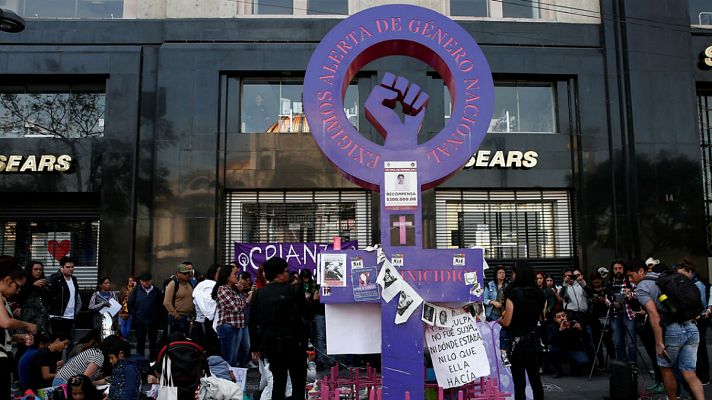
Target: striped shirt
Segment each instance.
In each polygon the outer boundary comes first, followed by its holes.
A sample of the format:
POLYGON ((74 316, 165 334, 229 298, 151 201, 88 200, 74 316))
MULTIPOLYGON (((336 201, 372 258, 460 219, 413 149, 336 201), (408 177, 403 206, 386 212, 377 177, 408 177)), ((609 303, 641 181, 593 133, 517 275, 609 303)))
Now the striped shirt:
POLYGON ((227 285, 223 285, 218 288, 217 297, 218 326, 224 324, 230 324, 237 328, 241 328, 245 327, 245 315, 244 310, 246 306, 246 300, 243 295, 227 285))
POLYGON ((97 370, 91 378, 93 380, 97 379, 104 362, 104 355, 98 348, 90 348, 80 353, 76 356, 68 360, 61 369, 57 372, 57 376, 68 381, 73 376, 83 374, 86 369, 90 364, 94 364, 98 366, 97 370))

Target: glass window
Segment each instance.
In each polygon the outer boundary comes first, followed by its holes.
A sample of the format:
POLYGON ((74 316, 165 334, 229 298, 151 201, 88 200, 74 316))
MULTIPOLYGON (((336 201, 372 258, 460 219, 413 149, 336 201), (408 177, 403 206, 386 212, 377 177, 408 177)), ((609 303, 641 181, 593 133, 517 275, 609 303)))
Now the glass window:
POLYGON ((547 258, 570 257, 574 255, 573 228, 570 193, 563 191, 436 191, 436 198, 436 231, 438 248, 467 248, 475 246, 483 247, 487 259, 547 258))
POLYGON ((34 17, 39 18, 89 18, 93 19, 104 18, 123 18, 123 6, 124 0, 20 0, 18 4, 18 13, 23 16, 30 18, 34 17))
MULTIPOLYGON (((244 80, 242 87, 241 131, 247 133, 283 133, 310 132, 308 124, 304 114, 302 98, 303 82, 294 80, 244 80)), ((353 125, 358 129, 359 119, 358 92, 356 84, 352 84, 348 87, 344 102, 345 106, 344 111, 353 125)))
POLYGON ((58 137, 67 139, 103 136, 105 116, 105 94, 103 89, 74 86, 41 86, 0 87, 0 138, 23 137, 58 137))
POLYGON ((503 17, 516 18, 539 18, 539 2, 536 0, 509 0, 505 1, 502 1, 502 13, 503 17))
POLYGON ((489 0, 450 0, 450 16, 468 16, 485 17, 489 15, 488 10, 488 6, 489 0))
POLYGON ((254 0, 253 3, 254 10, 253 13, 258 15, 273 14, 293 14, 293 0, 254 0))
MULTIPOLYGON (((517 82, 513 83, 495 82, 495 102, 493 115, 487 132, 512 133, 552 133, 556 132, 554 100, 554 88, 552 83, 535 83, 517 82)), ((449 123, 451 108, 450 92, 444 86, 445 123, 449 123)))
POLYGON ((227 260, 233 261, 234 243, 316 242, 323 243, 331 243, 334 237, 338 236, 347 241, 358 241, 359 248, 372 244, 371 192, 365 191, 314 191, 292 192, 270 191, 243 191, 228 192, 225 206, 226 212, 225 256, 227 260))
POLYGON ((55 219, 43 217, 35 219, 9 220, 0 220, 0 254, 16 256, 24 266, 31 260, 41 261, 44 265, 46 275, 48 276, 59 268, 58 260, 64 255, 71 255, 76 259, 75 275, 80 286, 86 288, 95 288, 98 272, 99 236, 100 224, 98 220, 85 220, 55 219))
POLYGON ((307 14, 312 15, 348 15, 348 0, 308 0, 307 5, 307 14))
POLYGON ((689 4, 690 22, 693 25, 712 25, 712 3, 708 0, 689 0, 689 4))

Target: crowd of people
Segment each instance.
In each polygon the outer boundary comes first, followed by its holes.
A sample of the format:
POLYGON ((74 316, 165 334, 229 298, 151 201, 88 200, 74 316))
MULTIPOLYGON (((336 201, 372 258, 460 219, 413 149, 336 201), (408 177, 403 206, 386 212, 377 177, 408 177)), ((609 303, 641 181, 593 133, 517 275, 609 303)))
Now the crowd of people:
POLYGON ((561 277, 562 285, 557 285, 554 275, 533 271, 526 262, 518 262, 512 270, 510 279, 504 266, 496 266, 492 280, 485 285, 484 302, 487 321, 499 321, 503 327, 500 337, 503 364, 511 367, 516 394, 515 399, 524 399, 525 382, 523 374, 526 370, 535 400, 543 398, 540 374, 551 374, 555 379, 563 375, 565 365, 571 375, 588 375, 590 371, 607 372, 607 360, 619 360, 654 369, 655 382, 645 389, 650 393, 666 393, 669 398, 679 398, 682 386, 693 399, 704 399, 702 386, 710 383, 710 369, 705 337, 712 309, 712 298, 706 285, 698 279, 694 265, 686 259, 676 264, 666 265, 653 258, 644 261, 640 260, 627 261, 615 260, 608 266, 599 268, 586 279, 580 269, 565 268, 561 277), (668 293, 663 292, 661 275, 677 279, 676 288, 668 293), (652 366, 638 355, 638 339, 642 343, 652 366), (685 304, 685 294, 689 299, 688 314, 670 306, 685 304))
MULTIPOLYGON (((292 392, 305 391, 307 363, 305 356, 309 340, 316 344, 318 368, 323 369, 329 364, 325 346, 324 306, 320 304, 318 288, 309 270, 297 275, 288 271, 287 262, 280 258, 269 259, 259 270, 254 283, 249 273, 241 272, 235 264, 209 266, 204 274, 196 274, 191 261, 182 262, 163 284, 155 284, 149 271, 129 278, 126 285, 116 292, 109 277, 101 277, 85 308, 92 316, 93 329, 77 341, 75 323, 82 308, 82 298, 74 270, 74 260, 70 257, 62 257, 59 270, 46 277, 42 262, 31 261, 23 271, 15 258, 2 255, 0 259, 0 296, 4 306, 0 308, 0 396, 9 398, 13 389, 29 394, 48 388, 64 388, 66 398, 114 399, 143 398, 145 388, 158 383, 164 354, 172 354, 172 343, 193 343, 205 359, 205 368, 228 380, 236 381, 229 367, 258 368, 269 371, 270 381, 266 382, 272 399, 284 399, 288 378, 292 392), (136 352, 132 355, 129 334, 135 332, 136 352), (105 384, 109 389, 104 393, 100 390, 105 384)), ((193 398, 199 381, 189 387, 191 392, 180 398, 193 398)))

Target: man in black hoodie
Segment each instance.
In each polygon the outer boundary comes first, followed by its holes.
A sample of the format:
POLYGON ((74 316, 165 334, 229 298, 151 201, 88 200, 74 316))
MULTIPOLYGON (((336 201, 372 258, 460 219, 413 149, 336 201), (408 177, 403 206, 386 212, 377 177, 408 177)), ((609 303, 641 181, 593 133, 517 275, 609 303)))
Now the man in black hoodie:
POLYGON ((281 400, 285 398, 287 371, 291 379, 294 398, 303 398, 306 384, 306 353, 308 332, 307 323, 307 303, 301 286, 289 284, 289 274, 287 262, 283 258, 275 257, 265 262, 264 267, 266 278, 269 284, 253 293, 249 319, 249 328, 253 358, 265 358, 269 363, 274 377, 272 400, 281 400))
POLYGON ((77 279, 74 275, 75 261, 72 257, 64 256, 59 260, 60 269, 48 279, 51 296, 51 301, 49 305, 50 322, 53 334, 62 334, 66 337, 73 343, 75 332, 75 318, 81 309, 82 305, 77 279))

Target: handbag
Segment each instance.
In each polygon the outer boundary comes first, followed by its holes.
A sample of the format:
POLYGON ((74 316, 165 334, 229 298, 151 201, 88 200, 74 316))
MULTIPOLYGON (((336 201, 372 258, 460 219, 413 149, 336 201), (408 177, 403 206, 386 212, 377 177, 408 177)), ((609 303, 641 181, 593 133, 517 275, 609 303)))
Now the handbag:
POLYGON ((178 400, 178 392, 177 387, 173 386, 172 372, 171 363, 170 357, 166 355, 163 360, 163 365, 162 372, 160 380, 160 386, 158 394, 157 400, 178 400))
POLYGON ((211 376, 201 378, 201 387, 198 396, 198 400, 220 400, 243 399, 243 391, 241 386, 231 381, 211 376))

